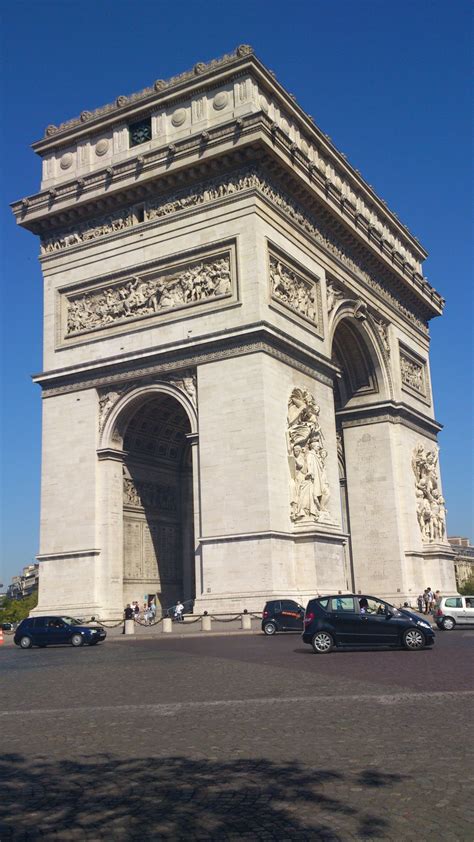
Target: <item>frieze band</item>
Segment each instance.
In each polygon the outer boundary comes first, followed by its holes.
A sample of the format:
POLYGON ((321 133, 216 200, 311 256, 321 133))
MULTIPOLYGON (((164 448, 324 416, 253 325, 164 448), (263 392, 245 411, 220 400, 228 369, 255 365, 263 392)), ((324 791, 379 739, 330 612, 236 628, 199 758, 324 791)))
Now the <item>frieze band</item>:
POLYGON ((172 267, 147 276, 135 276, 125 282, 108 285, 106 289, 95 290, 67 295, 66 337, 83 332, 142 317, 156 314, 162 311, 176 309, 198 304, 212 298, 222 298, 231 295, 232 287, 230 255, 227 254, 216 259, 209 258, 186 265, 177 271, 172 267))
POLYGON ((120 231, 120 225, 124 228, 129 227, 128 219, 132 218, 132 224, 138 224, 139 215, 138 207, 142 209, 143 223, 167 217, 171 214, 224 198, 246 190, 256 190, 299 226, 323 248, 337 258, 421 330, 426 333, 426 323, 402 303, 398 296, 388 288, 387 284, 380 279, 380 273, 375 272, 364 258, 348 245, 341 242, 327 224, 319 218, 315 218, 253 166, 240 171, 225 179, 217 178, 193 188, 185 188, 158 201, 154 200, 129 210, 113 218, 109 216, 88 226, 87 231, 70 230, 57 237, 42 241, 42 252, 46 253, 75 245, 75 234, 83 241, 84 235, 90 240, 120 231))

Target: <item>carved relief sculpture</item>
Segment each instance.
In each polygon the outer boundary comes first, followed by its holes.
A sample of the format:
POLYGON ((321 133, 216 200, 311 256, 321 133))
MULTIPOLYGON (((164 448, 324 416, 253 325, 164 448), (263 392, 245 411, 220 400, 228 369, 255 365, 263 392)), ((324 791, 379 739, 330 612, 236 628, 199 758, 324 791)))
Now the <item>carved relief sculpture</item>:
POLYGON ((288 308, 314 324, 318 325, 318 302, 317 297, 318 291, 317 282, 304 278, 291 268, 271 254, 269 256, 270 272, 271 296, 288 308))
POLYGON ((287 446, 291 477, 290 486, 291 493, 290 516, 293 523, 333 523, 332 519, 327 509, 330 494, 325 465, 328 453, 325 447, 324 436, 319 423, 320 410, 313 397, 306 389, 296 388, 292 392, 288 403, 287 432, 287 446))
POLYGON ((417 517, 423 542, 445 542, 446 529, 445 520, 445 502, 440 492, 437 473, 438 451, 434 450, 425 451, 424 446, 420 444, 415 447, 412 460, 412 466, 415 477, 417 504, 417 517))
POLYGON ((426 398, 427 392, 426 388, 425 369, 424 364, 416 360, 400 349, 400 365, 402 385, 426 398))
POLYGON ((166 513, 176 513, 177 507, 176 490, 170 486, 164 486, 151 482, 135 480, 124 475, 123 496, 124 505, 139 508, 154 508, 166 513))
POLYGON ((229 296, 232 290, 230 259, 229 254, 217 259, 206 259, 189 265, 176 271, 169 269, 166 274, 151 276, 136 276, 131 279, 87 292, 67 295, 67 316, 66 337, 82 332, 101 328, 124 321, 158 313, 162 311, 198 304, 212 298, 219 298, 229 296))
POLYGON ((345 297, 345 293, 340 289, 331 281, 327 281, 326 287, 327 295, 327 311, 329 315, 336 306, 338 302, 345 297))

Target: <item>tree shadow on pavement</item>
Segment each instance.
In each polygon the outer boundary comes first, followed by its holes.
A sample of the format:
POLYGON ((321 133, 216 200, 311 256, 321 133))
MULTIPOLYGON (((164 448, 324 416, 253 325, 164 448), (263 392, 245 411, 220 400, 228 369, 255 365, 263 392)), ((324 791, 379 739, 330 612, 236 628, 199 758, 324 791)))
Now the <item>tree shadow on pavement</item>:
POLYGON ((393 787, 402 776, 385 775, 374 768, 346 774, 305 766, 297 762, 288 763, 245 759, 226 761, 172 757, 123 758, 105 755, 60 761, 43 757, 29 758, 13 754, 0 757, 0 840, 9 840, 124 840, 128 838, 206 840, 324 840, 336 842, 350 838, 388 839, 390 828, 381 808, 374 813, 374 790, 393 787))

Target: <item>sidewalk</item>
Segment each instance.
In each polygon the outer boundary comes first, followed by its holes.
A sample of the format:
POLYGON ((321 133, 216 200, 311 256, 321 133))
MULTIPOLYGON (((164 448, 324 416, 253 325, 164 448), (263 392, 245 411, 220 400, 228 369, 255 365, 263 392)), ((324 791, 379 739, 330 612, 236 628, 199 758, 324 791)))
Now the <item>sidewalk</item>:
POLYGON ((236 635, 250 635, 261 632, 261 619, 251 617, 251 630, 243 630, 241 620, 211 620, 211 631, 203 631, 201 618, 186 619, 186 615, 183 623, 173 622, 171 633, 164 633, 162 623, 152 626, 145 626, 138 623, 134 623, 134 635, 123 635, 123 625, 109 629, 105 626, 107 633, 107 640, 137 640, 163 638, 177 638, 203 636, 219 636, 231 634, 236 635))

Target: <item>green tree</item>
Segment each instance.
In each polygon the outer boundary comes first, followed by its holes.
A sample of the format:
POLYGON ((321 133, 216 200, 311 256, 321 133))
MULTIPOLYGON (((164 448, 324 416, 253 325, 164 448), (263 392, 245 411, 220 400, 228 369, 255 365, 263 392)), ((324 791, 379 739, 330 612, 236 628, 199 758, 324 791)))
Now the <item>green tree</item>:
POLYGON ((0 623, 9 622, 16 623, 26 618, 33 609, 37 606, 38 598, 38 593, 36 592, 29 596, 19 600, 5 599, 0 609, 0 623))
POLYGON ((463 595, 474 595, 474 573, 460 586, 458 588, 459 593, 463 595))

